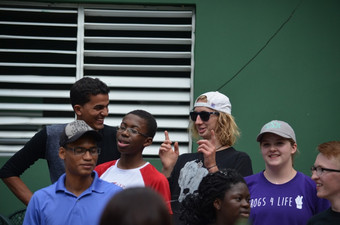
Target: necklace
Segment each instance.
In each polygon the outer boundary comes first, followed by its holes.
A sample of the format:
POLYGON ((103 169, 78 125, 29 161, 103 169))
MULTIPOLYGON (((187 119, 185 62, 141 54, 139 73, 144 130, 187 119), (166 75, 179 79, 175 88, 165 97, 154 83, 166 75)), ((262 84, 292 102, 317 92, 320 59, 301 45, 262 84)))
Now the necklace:
POLYGON ((221 147, 225 147, 222 145, 218 146, 220 147, 216 147, 216 151, 220 150, 221 147))

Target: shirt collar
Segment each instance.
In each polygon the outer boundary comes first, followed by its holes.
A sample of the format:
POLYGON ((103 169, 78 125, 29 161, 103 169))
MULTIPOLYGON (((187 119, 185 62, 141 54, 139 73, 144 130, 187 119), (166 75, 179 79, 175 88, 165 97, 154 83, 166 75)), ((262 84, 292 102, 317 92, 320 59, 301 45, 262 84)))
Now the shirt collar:
MULTIPOLYGON (((102 193, 105 191, 102 185, 101 184, 103 181, 99 179, 98 175, 96 171, 93 171, 91 175, 93 178, 93 180, 91 186, 80 195, 82 195, 93 192, 102 193)), ((71 193, 66 189, 65 184, 66 173, 62 174, 56 183, 56 192, 57 192, 61 191, 67 193, 71 193)))

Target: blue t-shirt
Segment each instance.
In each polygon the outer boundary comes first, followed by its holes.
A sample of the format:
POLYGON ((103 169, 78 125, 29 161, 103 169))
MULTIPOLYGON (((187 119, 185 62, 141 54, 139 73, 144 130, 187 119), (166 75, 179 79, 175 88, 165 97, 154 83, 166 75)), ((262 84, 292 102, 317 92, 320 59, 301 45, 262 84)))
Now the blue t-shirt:
POLYGON ((101 214, 106 204, 114 194, 118 193, 122 189, 114 184, 99 179, 97 174, 94 170, 93 174, 94 178, 90 187, 77 197, 66 189, 64 184, 65 178, 65 173, 60 177, 57 182, 45 188, 39 190, 34 193, 28 205, 23 225, 93 225, 98 224, 101 214))
POLYGON ((261 172, 244 178, 247 182, 251 197, 251 207, 250 218, 253 225, 305 225, 310 217, 328 208, 330 204, 328 200, 318 198, 316 194, 316 183, 309 177, 298 171, 294 178, 288 182, 283 184, 274 184, 270 182, 264 177, 263 172, 261 172))

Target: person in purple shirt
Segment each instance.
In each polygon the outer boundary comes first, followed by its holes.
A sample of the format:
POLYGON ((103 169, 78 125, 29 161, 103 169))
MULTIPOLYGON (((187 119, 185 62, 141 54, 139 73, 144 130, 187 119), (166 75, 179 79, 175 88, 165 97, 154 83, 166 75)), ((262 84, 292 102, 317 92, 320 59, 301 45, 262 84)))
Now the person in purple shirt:
POLYGON ((34 193, 28 205, 23 224, 28 225, 93 225, 98 224, 102 211, 111 197, 122 189, 111 183, 99 179, 97 174, 94 170, 101 149, 96 144, 102 137, 98 131, 94 130, 83 120, 77 120, 68 124, 61 135, 60 140, 59 157, 65 162, 65 173, 53 184, 34 193))
POLYGON ((310 217, 324 210, 330 206, 327 200, 318 198, 316 194, 316 186, 312 179, 302 173, 295 170, 293 166, 294 155, 298 152, 295 133, 291 126, 286 122, 277 120, 273 120, 263 126, 257 138, 260 145, 262 156, 265 162, 265 170, 259 173, 245 177, 251 196, 251 209, 250 218, 253 225, 305 225, 310 217))

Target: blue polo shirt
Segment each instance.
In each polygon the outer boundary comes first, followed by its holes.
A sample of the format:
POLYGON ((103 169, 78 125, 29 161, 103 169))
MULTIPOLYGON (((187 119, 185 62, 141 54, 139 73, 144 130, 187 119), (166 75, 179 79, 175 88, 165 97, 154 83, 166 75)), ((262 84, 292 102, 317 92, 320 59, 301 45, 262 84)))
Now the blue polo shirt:
POLYGON ((101 214, 106 204, 112 196, 122 190, 121 188, 111 183, 99 179, 97 173, 93 172, 94 179, 90 187, 79 196, 77 196, 65 189, 65 173, 53 184, 45 188, 39 190, 34 193, 28 205, 23 225, 93 225, 98 224, 101 214))

